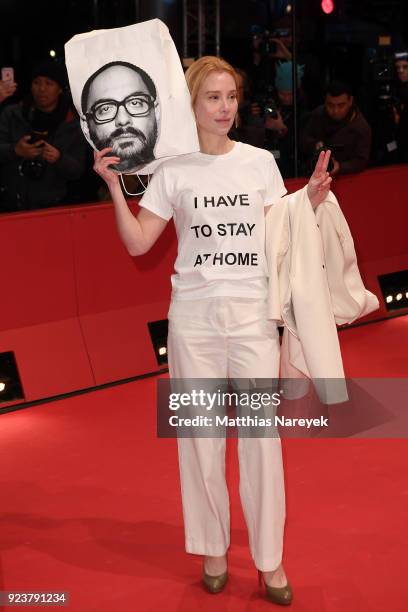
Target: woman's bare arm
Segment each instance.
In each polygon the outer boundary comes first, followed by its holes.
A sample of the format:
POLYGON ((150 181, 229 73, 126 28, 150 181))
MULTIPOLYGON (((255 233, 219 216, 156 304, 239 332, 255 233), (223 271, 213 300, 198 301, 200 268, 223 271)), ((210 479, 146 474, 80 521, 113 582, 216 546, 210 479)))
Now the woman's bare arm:
POLYGON ((120 236, 130 255, 134 256, 146 253, 153 245, 163 231, 168 221, 146 209, 141 209, 137 217, 135 217, 129 208, 121 188, 118 175, 111 170, 109 166, 119 162, 121 158, 115 157, 106 157, 106 153, 112 150, 107 148, 98 152, 94 152, 95 163, 94 170, 104 179, 108 186, 114 203, 116 222, 120 236))
POLYGON ((167 221, 149 210, 142 208, 136 218, 131 212, 123 195, 119 182, 110 188, 111 194, 115 209, 116 222, 120 236, 130 255, 134 256, 146 253, 154 244, 167 225, 167 221))

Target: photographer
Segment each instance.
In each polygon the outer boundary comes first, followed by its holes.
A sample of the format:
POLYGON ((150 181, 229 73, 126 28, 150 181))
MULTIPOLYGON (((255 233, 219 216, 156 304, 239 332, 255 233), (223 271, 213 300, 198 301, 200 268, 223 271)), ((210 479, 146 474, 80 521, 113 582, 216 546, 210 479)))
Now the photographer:
MULTIPOLYGON (((269 150, 273 153, 281 173, 286 178, 292 177, 294 173, 294 144, 293 140, 294 124, 292 70, 292 61, 278 63, 274 84, 270 84, 264 95, 250 101, 246 100, 246 105, 242 110, 239 106, 240 125, 237 136, 243 142, 269 150)), ((300 85, 303 77, 303 66, 297 66, 297 77, 299 86, 297 94, 299 102, 297 115, 298 125, 303 126, 304 118, 308 115, 304 108, 303 99, 303 93, 300 85)))
POLYGON ((78 179, 83 172, 85 161, 85 144, 79 125, 71 109, 70 98, 63 90, 65 83, 65 68, 54 61, 48 60, 36 66, 32 74, 31 93, 21 104, 11 105, 4 110, 0 118, 0 211, 9 211, 27 210, 46 207, 61 203, 66 195, 68 181, 78 179))
MULTIPOLYGON (((266 147, 273 152, 280 170, 285 179, 294 175, 294 123, 292 69, 292 61, 278 63, 275 80, 276 94, 265 107, 265 112, 264 121, 265 127, 266 147)), ((304 70, 304 66, 297 66, 297 79, 299 86, 297 93, 299 103, 298 105, 297 122, 299 126, 303 126, 305 113, 303 109, 303 94, 300 86, 303 76, 304 70)))
POLYGON ((274 82, 278 62, 282 60, 290 61, 292 57, 290 46, 291 40, 289 29, 282 28, 278 28, 272 31, 255 28, 253 32, 252 41, 252 46, 251 61, 246 67, 246 72, 250 81, 252 94, 256 99, 264 95, 270 84, 274 82))
POLYGON ((397 126, 397 144, 399 155, 399 161, 404 162, 408 162, 408 49, 395 53, 395 67, 398 79, 397 90, 397 104, 395 110, 395 118, 397 126))
POLYGON ((326 90, 325 103, 313 111, 303 131, 301 138, 301 146, 307 167, 311 167, 312 162, 323 148, 328 148, 332 150, 332 167, 330 171, 331 175, 344 174, 362 171, 368 164, 370 156, 371 142, 371 129, 364 117, 354 103, 354 99, 351 93, 351 89, 347 84, 337 81, 333 81, 326 90))

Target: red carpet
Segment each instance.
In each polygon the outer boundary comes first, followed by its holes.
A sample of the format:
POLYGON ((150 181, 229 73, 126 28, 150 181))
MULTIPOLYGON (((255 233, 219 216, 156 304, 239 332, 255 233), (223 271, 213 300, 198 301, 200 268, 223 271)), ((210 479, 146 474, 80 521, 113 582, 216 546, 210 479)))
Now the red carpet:
MULTIPOLYGON (((232 531, 229 557, 231 578, 225 592, 212 597, 200 587, 201 557, 185 554, 175 440, 156 439, 155 377, 0 416, 0 447, 1 527, 0 590, 39 591, 70 591, 71 600, 68 609, 77 612, 100 612, 222 610, 238 611, 279 609, 263 599, 257 585, 257 577, 248 550, 246 529, 239 503, 236 440, 228 440, 228 477, 231 500, 232 531)), ((296 595, 290 610, 297 612, 405 612, 408 607, 408 582, 405 575, 408 528, 407 441, 350 439, 334 440, 291 440, 283 440, 287 488, 287 521, 284 564, 296 595)), ((340 335, 349 376, 408 376, 408 317, 343 331, 340 335)))

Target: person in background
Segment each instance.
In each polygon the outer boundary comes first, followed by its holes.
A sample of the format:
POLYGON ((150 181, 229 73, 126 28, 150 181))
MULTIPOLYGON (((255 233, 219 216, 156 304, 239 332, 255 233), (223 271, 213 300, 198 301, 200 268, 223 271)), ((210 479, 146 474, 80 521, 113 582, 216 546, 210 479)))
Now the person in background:
POLYGON ((321 149, 328 148, 332 150, 332 162, 330 170, 331 175, 345 174, 362 171, 368 164, 370 158, 371 144, 371 129, 366 120, 355 104, 350 86, 339 81, 333 81, 326 89, 324 105, 317 108, 312 112, 301 136, 301 147, 307 167, 312 167, 321 149))
POLYGON ((394 56, 395 58, 395 66, 397 74, 399 81, 402 85, 408 84, 408 50, 403 50, 405 51, 396 52, 394 56))
MULTIPOLYGON (((263 104, 251 101, 248 94, 242 97, 241 90, 246 92, 245 80, 238 88, 239 94, 239 106, 238 110, 239 118, 238 127, 231 132, 230 137, 237 140, 272 151, 284 178, 294 176, 294 158, 293 125, 294 121, 293 104, 292 61, 278 62, 274 84, 270 88, 270 96, 265 99, 263 104)), ((303 66, 297 66, 298 86, 298 126, 304 123, 303 93, 301 89, 301 82, 303 75, 303 66)), ((242 71, 238 71, 238 77, 241 83, 243 79, 242 71)))
MULTIPOLYGON (((294 176, 294 140, 293 84, 292 77, 292 61, 280 63, 277 68, 275 80, 276 93, 269 112, 265 116, 264 123, 266 131, 266 145, 268 149, 272 151, 284 178, 294 176)), ((298 98, 298 125, 302 123, 302 93, 300 87, 304 70, 304 66, 297 66, 298 98)))
POLYGON ((79 126, 79 122, 72 109, 70 96, 64 91, 65 83, 65 68, 55 61, 46 60, 35 66, 32 75, 30 95, 21 103, 8 106, 3 111, 0 117, 0 211, 7 212, 42 208, 59 204, 63 201, 67 193, 68 182, 79 178, 83 172, 85 160, 85 142, 79 126))
POLYGON ((397 125, 397 136, 398 160, 402 162, 408 162, 408 49, 397 52, 394 56, 396 72, 398 81, 396 89, 397 99, 397 106, 395 110, 395 118, 397 125))
POLYGON ((253 146, 263 147, 265 142, 265 130, 262 119, 260 107, 256 104, 252 103, 252 94, 247 74, 245 71, 238 68, 234 68, 236 73, 237 85, 238 110, 234 124, 229 134, 230 138, 236 141, 240 141, 253 146))

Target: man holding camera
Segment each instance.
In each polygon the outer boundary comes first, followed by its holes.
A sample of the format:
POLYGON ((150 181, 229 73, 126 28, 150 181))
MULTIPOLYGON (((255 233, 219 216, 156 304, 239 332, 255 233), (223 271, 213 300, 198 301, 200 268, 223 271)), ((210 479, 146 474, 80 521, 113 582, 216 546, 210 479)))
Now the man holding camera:
MULTIPOLYGON (((283 178, 288 178, 294 176, 294 125, 295 119, 293 102, 292 61, 278 63, 275 80, 276 95, 269 105, 265 108, 265 119, 264 119, 267 148, 273 152, 283 178)), ((304 71, 304 66, 296 65, 298 86, 297 95, 298 99, 297 122, 300 128, 304 123, 306 111, 304 107, 304 97, 301 87, 304 71)))
POLYGON ((364 117, 356 106, 349 85, 334 80, 326 89, 325 103, 313 111, 303 131, 301 138, 301 147, 306 160, 307 167, 311 165, 322 149, 328 148, 332 150, 332 166, 330 170, 331 175, 345 174, 362 171, 368 164, 370 158, 371 144, 371 129, 364 117))
POLYGON ((71 109, 70 98, 64 91, 65 79, 65 68, 51 59, 36 65, 32 75, 30 95, 21 103, 6 107, 0 117, 0 211, 8 212, 41 208, 59 204, 67 194, 68 181, 78 179, 82 173, 85 165, 85 144, 78 122, 71 109))

